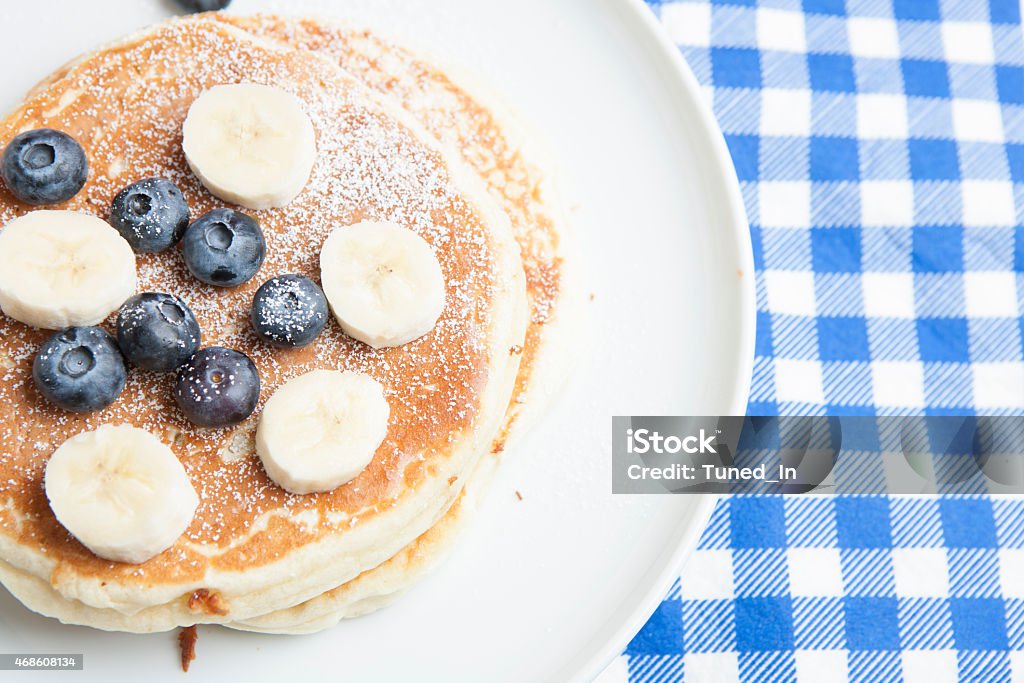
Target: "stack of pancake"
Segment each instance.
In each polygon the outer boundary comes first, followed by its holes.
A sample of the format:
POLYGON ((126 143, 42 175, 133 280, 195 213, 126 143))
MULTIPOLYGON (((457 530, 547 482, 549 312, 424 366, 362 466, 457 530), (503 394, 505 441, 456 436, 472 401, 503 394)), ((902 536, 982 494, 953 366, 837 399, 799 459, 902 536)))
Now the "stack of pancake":
MULTIPOLYGON (((151 632, 199 623, 219 623, 240 629, 285 633, 312 632, 383 606, 436 564, 487 480, 499 454, 542 408, 565 372, 567 340, 579 298, 564 260, 564 216, 524 137, 492 101, 484 102, 433 64, 373 33, 311 19, 211 14, 168 22, 82 57, 46 79, 0 125, 0 146, 24 130, 46 127, 65 131, 81 142, 90 163, 89 181, 79 195, 57 207, 106 217, 117 190, 143 177, 166 177, 179 184, 194 216, 221 205, 190 172, 181 148, 181 126, 193 100, 214 85, 246 82, 275 86, 299 97, 316 130, 318 156, 305 190, 286 207, 248 212, 260 222, 267 241, 267 258, 257 278, 234 289, 215 288, 196 281, 173 255, 141 254, 138 258, 139 290, 169 292, 187 301, 203 329, 203 344, 233 347, 253 358, 262 379, 261 403, 251 418, 232 428, 203 429, 189 423, 172 402, 169 376, 133 372, 119 400, 99 413, 69 414, 44 402, 32 384, 32 357, 47 334, 0 315, 0 581, 29 608, 62 621, 111 630, 151 632), (294 272, 317 279, 319 250, 331 229, 366 220, 390 221, 411 228, 435 249, 447 283, 447 300, 441 318, 431 333, 407 345, 377 350, 351 339, 332 323, 313 345, 285 351, 262 344, 249 327, 248 312, 255 289, 269 277, 294 272), (140 565, 112 562, 93 555, 57 522, 44 495, 43 474, 49 454, 73 435, 111 423, 139 426, 160 437, 181 461, 201 501, 191 525, 172 547, 140 565), (292 495, 270 481, 255 454, 253 436, 263 403, 287 380, 321 368, 361 371, 381 382, 392 411, 387 436, 368 467, 353 480, 327 493, 292 495)), ((31 210, 0 187, 0 225, 31 210)))

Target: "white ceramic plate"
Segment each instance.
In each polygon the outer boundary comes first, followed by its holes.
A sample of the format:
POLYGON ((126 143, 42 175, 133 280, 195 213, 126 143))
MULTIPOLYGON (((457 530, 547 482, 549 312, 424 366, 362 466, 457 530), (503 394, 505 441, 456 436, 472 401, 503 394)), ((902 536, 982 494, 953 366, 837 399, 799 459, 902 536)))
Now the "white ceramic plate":
MULTIPOLYGON (((474 525, 444 567, 391 608, 313 636, 270 637, 202 627, 190 679, 281 681, 301 673, 307 680, 388 681, 559 681, 592 678, 621 650, 655 608, 702 529, 714 503, 709 496, 613 496, 610 492, 610 417, 615 414, 723 414, 743 412, 749 384, 754 333, 751 247, 738 186, 723 142, 692 75, 638 0, 349 0, 272 3, 236 0, 232 10, 281 9, 328 13, 373 26, 428 49, 446 63, 462 65, 493 85, 543 137, 562 163, 568 194, 580 204, 574 217, 594 298, 574 377, 545 420, 505 462, 474 525)), ((33 83, 78 53, 170 15, 173 3, 154 0, 51 0, 45 3, 4 2, 0 14, 6 37, 0 44, 0 106, 13 107, 33 83)), ((182 681, 173 634, 135 636, 66 626, 30 613, 0 590, 0 652, 85 653, 85 678, 182 681)), ((53 673, 49 676, 82 679, 82 674, 53 673)))

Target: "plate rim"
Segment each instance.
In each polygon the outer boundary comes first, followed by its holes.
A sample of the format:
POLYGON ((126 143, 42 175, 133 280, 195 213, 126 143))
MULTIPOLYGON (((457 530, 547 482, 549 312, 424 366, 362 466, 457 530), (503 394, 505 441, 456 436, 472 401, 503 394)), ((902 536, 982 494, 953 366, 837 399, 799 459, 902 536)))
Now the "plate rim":
MULTIPOLYGON (((700 95, 701 87, 690 67, 659 21, 654 11, 641 0, 613 0, 624 17, 634 24, 628 30, 642 32, 674 75, 675 97, 687 98, 697 114, 700 127, 699 135, 709 143, 712 151, 710 164, 716 168, 719 177, 725 180, 723 190, 727 200, 728 226, 736 243, 741 269, 744 275, 740 281, 741 308, 737 317, 741 326, 734 383, 730 392, 728 415, 744 415, 751 387, 755 344, 756 317, 753 252, 749 223, 736 172, 722 132, 707 100, 700 95)), ((698 542, 720 498, 718 494, 701 494, 692 519, 682 527, 674 550, 655 580, 649 586, 630 614, 614 631, 613 635, 570 676, 571 681, 592 681, 604 671, 616 657, 620 655, 658 607, 698 542)))

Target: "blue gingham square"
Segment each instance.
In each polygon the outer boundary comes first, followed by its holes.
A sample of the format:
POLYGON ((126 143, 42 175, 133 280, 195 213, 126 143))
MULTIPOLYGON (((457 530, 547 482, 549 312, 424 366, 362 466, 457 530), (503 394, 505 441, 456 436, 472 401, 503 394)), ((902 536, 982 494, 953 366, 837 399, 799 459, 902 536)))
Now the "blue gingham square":
MULTIPOLYGON (((708 93, 735 165, 750 222, 757 279, 757 338, 749 414, 1021 414, 1024 408, 1024 49, 1018 0, 648 0, 708 93)), ((869 496, 818 498, 737 496, 722 502, 668 598, 602 681, 1024 681, 1024 501, 976 496, 920 498, 869 496)))

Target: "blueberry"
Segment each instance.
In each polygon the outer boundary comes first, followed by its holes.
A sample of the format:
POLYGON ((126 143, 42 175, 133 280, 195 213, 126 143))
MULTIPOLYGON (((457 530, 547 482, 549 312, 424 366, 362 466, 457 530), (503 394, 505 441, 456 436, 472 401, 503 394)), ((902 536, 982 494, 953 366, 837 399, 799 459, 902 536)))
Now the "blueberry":
POLYGON ((200 350, 184 365, 179 368, 174 390, 175 401, 190 421, 203 427, 221 427, 236 424, 249 416, 255 408, 259 397, 260 381, 257 369, 249 357, 242 353, 228 348, 214 346, 200 350))
POLYGON ((42 344, 33 363, 33 378, 39 390, 49 401, 66 410, 81 413, 99 410, 113 403, 125 386, 127 370, 123 359, 113 338, 103 328, 94 327, 72 327, 56 333, 42 344))
POLYGON ((68 200, 77 194, 85 184, 88 174, 88 162, 84 151, 75 139, 60 131, 45 128, 28 131, 20 134, 10 141, 4 150, 0 172, 9 191, 20 201, 32 205, 56 204, 68 200))
POLYGON ((143 293, 128 299, 120 308, 117 319, 117 342, 125 358, 132 364, 144 370, 163 372, 173 370, 188 361, 198 350, 201 339, 200 327, 194 315, 185 302, 179 298, 166 293, 143 293))
POLYGON ((266 245, 262 231, 256 220, 245 214, 231 209, 222 208, 210 211, 196 219, 187 229, 182 240, 182 250, 186 266, 196 278, 208 284, 226 287, 234 286, 246 282, 254 276, 261 266, 265 257, 266 245))
POLYGON ((225 8, 230 4, 232 0, 178 0, 178 2, 187 12, 203 12, 220 10, 225 8))
POLYGON ((328 319, 328 303, 320 287, 307 277, 289 274, 275 277, 265 282, 255 293, 250 316, 251 323, 256 333, 264 342, 280 348, 296 348, 305 346, 314 341, 324 328, 328 319))
POLYGON ((127 186, 116 195, 112 203, 110 222, 136 252, 160 252, 176 244, 181 238, 188 226, 189 218, 189 208, 179 188, 172 181, 162 178, 147 178, 127 186))

